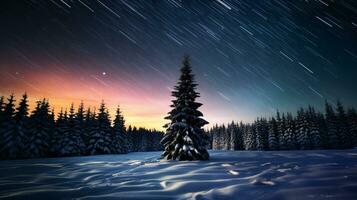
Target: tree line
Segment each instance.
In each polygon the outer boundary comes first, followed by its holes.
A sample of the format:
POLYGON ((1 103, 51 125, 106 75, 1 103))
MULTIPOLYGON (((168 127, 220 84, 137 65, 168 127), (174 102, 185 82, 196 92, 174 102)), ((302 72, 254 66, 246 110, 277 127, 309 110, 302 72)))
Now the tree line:
POLYGON ((106 154, 121 154, 136 151, 155 151, 164 149, 160 143, 163 133, 159 131, 133 127, 129 126, 127 130, 123 116, 118 106, 113 122, 110 117, 104 101, 100 105, 98 110, 85 109, 82 102, 76 110, 72 103, 69 110, 61 110, 56 117, 47 99, 37 101, 34 109, 30 114, 27 94, 24 94, 17 106, 14 95, 10 95, 6 101, 4 97, 0 97, 0 159, 7 159, 32 158, 47 157, 91 155, 106 154))
POLYGON ((266 118, 262 117, 258 118, 252 123, 245 124, 241 122, 239 123, 233 122, 227 125, 216 125, 208 131, 211 139, 210 148, 220 150, 220 149, 229 150, 298 150, 321 149, 345 149, 352 148, 357 146, 357 114, 354 108, 345 109, 343 105, 338 101, 335 107, 326 101, 324 113, 316 111, 314 107, 310 106, 307 108, 300 108, 295 115, 289 112, 283 113, 277 112, 275 117, 266 118))

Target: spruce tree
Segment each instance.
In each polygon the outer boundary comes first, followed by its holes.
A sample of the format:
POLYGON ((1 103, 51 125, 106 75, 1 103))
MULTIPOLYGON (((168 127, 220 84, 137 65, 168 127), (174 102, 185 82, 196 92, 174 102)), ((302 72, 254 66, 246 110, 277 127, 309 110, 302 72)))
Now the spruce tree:
POLYGON ((323 146, 322 141, 322 137, 319 126, 317 115, 314 108, 310 106, 309 105, 307 116, 308 114, 308 120, 310 132, 310 136, 311 144, 310 144, 312 149, 321 149, 323 146))
POLYGON ((268 139, 269 145, 269 149, 272 150, 279 150, 279 141, 278 128, 277 123, 274 117, 269 121, 268 139))
POLYGON ((111 141, 111 123, 110 121, 108 112, 105 105, 104 101, 103 101, 100 106, 99 111, 94 121, 93 128, 91 129, 89 141, 87 148, 87 153, 88 151, 90 155, 103 154, 110 154, 111 152, 111 147, 110 149, 111 141))
POLYGON ((49 109, 49 105, 48 101, 45 99, 41 101, 38 101, 35 109, 32 113, 29 120, 29 129, 28 127, 29 135, 29 139, 27 145, 27 150, 28 156, 32 158, 37 157, 45 157, 49 155, 49 147, 51 131, 50 122, 49 109))
MULTIPOLYGON (((1 96, 0 99, 0 126, 2 124, 4 117, 4 96, 1 96)), ((0 131, 1 133, 1 129, 0 131)))
POLYGON ((268 132, 266 120, 262 118, 258 118, 256 122, 256 126, 257 140, 257 150, 268 150, 269 148, 269 140, 268 142, 269 137, 268 132))
POLYGON ((326 118, 325 116, 326 121, 326 125, 328 138, 328 148, 336 149, 340 146, 341 142, 340 134, 338 133, 337 126, 337 120, 336 115, 331 105, 326 101, 325 104, 325 112, 326 118))
POLYGON ((246 130, 245 135, 246 133, 245 139, 246 137, 245 144, 245 149, 248 150, 256 150, 257 148, 257 139, 256 128, 256 124, 252 123, 254 124, 246 126, 246 130))
POLYGON ((235 149, 236 150, 244 150, 244 138, 243 133, 244 135, 243 131, 244 133, 244 127, 242 122, 240 122, 240 124, 236 126, 237 130, 236 142, 237 146, 235 149))
POLYGON ((114 153, 127 153, 128 151, 128 143, 125 125, 125 121, 123 116, 120 110, 119 105, 118 108, 117 108, 113 126, 112 138, 112 142, 111 146, 113 154, 114 153))
POLYGON ((352 141, 352 137, 351 137, 347 119, 343 106, 339 100, 337 103, 337 132, 339 133, 340 137, 340 141, 339 148, 342 149, 346 148, 350 148, 353 146, 352 141))
POLYGON ((286 123, 286 118, 284 113, 283 112, 281 119, 278 114, 277 116, 278 124, 279 142, 279 148, 282 150, 287 150, 289 149, 288 138, 286 132, 287 128, 286 123))
POLYGON ((90 138, 90 134, 92 131, 95 120, 95 113, 92 113, 91 109, 89 108, 88 108, 85 114, 84 121, 84 131, 82 133, 82 138, 86 147, 85 151, 82 153, 87 154, 89 153, 87 152, 90 138))
POLYGON ((296 127, 294 119, 291 113, 287 113, 286 122, 286 129, 284 133, 284 135, 286 142, 286 149, 291 150, 297 149, 298 147, 297 142, 297 138, 296 127))
POLYGON ((20 138, 13 134, 16 126, 14 119, 15 109, 15 105, 14 103, 15 101, 13 93, 8 99, 8 101, 4 108, 3 115, 3 119, 1 124, 0 125, 1 135, 0 142, 1 140, 0 149, 0 154, 1 158, 9 158, 11 159, 16 158, 16 150, 15 146, 17 141, 20 138))
POLYGON ((81 142, 82 140, 81 149, 81 154, 84 155, 86 151, 85 132, 85 119, 86 115, 85 113, 83 101, 82 100, 79 106, 75 118, 76 116, 76 121, 78 124, 78 131, 80 136, 81 142))
POLYGON ((357 147, 357 114, 355 109, 354 108, 350 108, 348 111, 347 115, 350 131, 351 136, 352 144, 353 147, 357 147))
POLYGON ((166 133, 161 141, 165 148, 165 150, 161 157, 171 160, 209 160, 209 155, 206 149, 209 139, 202 127, 209 123, 200 117, 204 116, 198 109, 202 104, 195 101, 198 96, 199 98, 199 93, 195 91, 197 86, 194 80, 188 56, 185 56, 181 70, 181 75, 177 85, 171 95, 175 98, 171 107, 173 108, 165 119, 172 121, 165 125, 166 129, 166 133))
POLYGON ((320 133, 321 143, 321 148, 324 149, 328 149, 329 146, 328 135, 327 129, 326 122, 324 114, 320 113, 317 113, 317 117, 318 129, 320 133))
POLYGON ((305 112, 302 107, 298 112, 297 117, 297 138, 300 149, 312 149, 312 143, 310 135, 310 129, 306 112, 305 112))
POLYGON ((22 98, 16 110, 16 112, 14 118, 14 122, 15 124, 12 135, 13 144, 11 148, 11 155, 17 158, 24 158, 25 156, 27 137, 28 132, 27 134, 28 112, 28 106, 27 94, 25 93, 22 98))
POLYGON ((60 150, 59 152, 61 156, 77 156, 81 155, 85 145, 81 137, 81 128, 80 123, 74 111, 74 106, 72 102, 70 109, 67 122, 63 128, 63 137, 60 150))
POLYGON ((133 126, 129 125, 126 131, 126 137, 128 144, 128 152, 132 152, 133 150, 133 138, 132 131, 132 127, 133 126))
POLYGON ((237 145, 238 140, 237 135, 238 133, 236 124, 232 121, 228 128, 228 134, 230 135, 229 148, 230 146, 229 150, 236 150, 238 143, 237 145))
POLYGON ((67 111, 63 112, 63 108, 62 107, 60 111, 58 114, 57 121, 56 119, 54 130, 51 139, 50 143, 50 147, 49 152, 50 150, 50 156, 60 156, 61 145, 62 145, 64 137, 64 133, 67 122, 67 111))

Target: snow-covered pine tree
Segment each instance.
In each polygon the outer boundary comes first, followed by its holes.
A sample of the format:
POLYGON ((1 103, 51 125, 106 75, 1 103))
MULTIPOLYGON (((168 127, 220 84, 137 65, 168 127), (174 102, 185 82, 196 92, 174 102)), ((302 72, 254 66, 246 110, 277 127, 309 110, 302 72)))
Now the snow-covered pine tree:
POLYGON ((53 133, 50 139, 50 147, 49 151, 50 156, 54 156, 55 157, 60 155, 59 151, 60 151, 64 133, 63 134, 67 121, 67 111, 63 112, 63 108, 61 108, 60 113, 59 111, 58 116, 56 121, 54 127, 53 133))
POLYGON ((300 149, 312 149, 312 143, 310 135, 310 129, 307 114, 303 108, 302 108, 298 111, 297 116, 297 138, 300 149))
POLYGON ((337 120, 336 115, 331 105, 326 101, 325 104, 325 116, 326 124, 328 139, 328 148, 336 149, 340 146, 341 140, 340 135, 337 130, 337 120))
POLYGON ((236 126, 233 120, 230 125, 229 123, 228 129, 227 131, 230 136, 229 137, 229 149, 227 150, 235 150, 236 146, 236 126))
POLYGON ((279 150, 279 141, 278 128, 277 123, 274 117, 272 117, 269 121, 268 139, 269 145, 269 149, 272 150, 279 150))
POLYGON ((279 138, 279 149, 282 150, 287 150, 289 149, 288 138, 286 132, 287 129, 286 124, 286 118, 284 113, 283 112, 281 119, 278 114, 277 117, 278 128, 279 138))
POLYGON ((266 132, 264 125, 264 120, 262 118, 258 118, 255 123, 256 124, 255 128, 257 136, 257 150, 263 151, 261 150, 266 150, 266 145, 267 141, 266 132))
POLYGON ((81 155, 84 155, 86 152, 86 145, 85 138, 86 140, 85 125, 85 121, 86 115, 83 101, 80 102, 76 115, 76 119, 79 127, 80 137, 82 141, 82 144, 81 155))
POLYGON ((113 124, 112 140, 111 149, 112 153, 128 153, 128 143, 125 125, 125 121, 123 116, 120 110, 119 106, 118 106, 113 124))
POLYGON ((263 150, 269 150, 269 136, 268 129, 269 131, 268 122, 266 118, 262 118, 261 121, 261 128, 263 136, 263 150))
POLYGON ((81 137, 81 130, 80 123, 76 117, 76 115, 74 111, 74 106, 72 102, 70 109, 67 122, 63 128, 64 130, 62 137, 63 137, 60 150, 59 152, 61 157, 62 156, 77 156, 82 155, 82 150, 83 150, 85 146, 83 141, 81 137))
POLYGON ((95 109, 93 114, 90 108, 88 108, 85 114, 84 121, 84 131, 82 132, 82 136, 81 136, 83 140, 86 147, 85 148, 84 154, 88 155, 88 151, 87 153, 90 137, 90 132, 91 134, 93 127, 94 129, 95 119, 95 109))
POLYGON ((35 109, 32 113, 29 120, 28 136, 27 151, 28 157, 34 158, 35 157, 44 157, 48 155, 48 154, 50 139, 51 132, 49 110, 49 104, 47 100, 43 99, 42 101, 38 101, 35 109))
POLYGON ((251 125, 246 126, 246 137, 245 146, 246 150, 256 150, 257 148, 257 141, 256 126, 255 128, 256 124, 254 123, 251 125))
POLYGON ((164 145, 165 149, 161 157, 171 160, 209 160, 209 155, 206 149, 209 139, 202 127, 209 123, 200 117, 204 116, 198 109, 202 104, 195 101, 198 96, 199 98, 199 93, 195 91, 197 85, 194 80, 188 56, 185 56, 181 70, 181 75, 177 85, 171 95, 175 98, 171 107, 173 108, 165 119, 172 121, 165 125, 167 129, 165 134, 161 142, 164 145))
MULTIPOLYGON (((0 146, 3 146, 3 133, 4 131, 2 125, 4 121, 5 117, 4 112, 4 98, 2 95, 0 98, 0 146)), ((3 159, 3 156, 1 150, 0 151, 0 159, 3 159)))
POLYGON ((238 140, 238 137, 237 139, 238 133, 238 128, 236 124, 235 124, 233 120, 232 123, 231 123, 229 128, 230 140, 230 146, 229 144, 230 148, 228 149, 233 151, 237 149, 238 143, 237 144, 238 140))
POLYGON ((311 148, 314 149, 320 149, 323 147, 322 143, 322 139, 320 131, 318 122, 317 115, 314 108, 311 106, 309 106, 307 113, 309 126, 310 132, 311 148))
POLYGON ((350 148, 353 146, 352 141, 352 137, 351 137, 347 119, 344 108, 341 102, 339 100, 337 103, 337 130, 340 136, 340 141, 339 148, 341 149, 350 148))
POLYGON ((212 149, 216 150, 218 145, 218 135, 217 133, 218 129, 218 125, 216 124, 210 129, 209 133, 210 131, 210 135, 212 143, 212 149))
MULTIPOLYGON (((4 96, 1 96, 0 99, 0 124, 2 124, 4 117, 4 96)), ((1 129, 0 132, 1 134, 1 129)))
POLYGON ((147 151, 148 145, 148 140, 149 134, 148 136, 148 131, 143 128, 140 127, 138 130, 139 140, 139 146, 138 144, 139 148, 138 151, 141 152, 147 151))
POLYGON ((226 137, 225 139, 226 127, 224 123, 219 129, 218 134, 219 139, 218 144, 218 148, 219 150, 223 150, 225 146, 226 137))
POLYGON ((350 132, 352 140, 353 147, 357 147, 357 114, 355 109, 354 108, 350 108, 347 113, 347 117, 350 129, 350 132))
POLYGON ((3 119, 1 124, 0 125, 1 134, 0 139, 1 143, 0 150, 0 157, 3 158, 16 158, 16 148, 14 148, 18 139, 19 138, 12 133, 14 133, 15 125, 14 117, 15 111, 15 106, 14 102, 15 102, 14 96, 15 95, 11 94, 6 105, 5 105, 3 113, 3 119))
POLYGON ((230 125, 228 124, 226 129, 224 133, 224 148, 222 149, 226 150, 230 150, 231 140, 231 134, 230 125))
POLYGON ((131 141, 131 151, 135 152, 139 151, 140 145, 140 140, 141 140, 140 136, 138 132, 138 130, 135 126, 133 127, 129 126, 129 130, 130 129, 132 130, 127 133, 130 135, 131 141))
POLYGON ((126 136, 128 144, 128 152, 132 152, 133 150, 133 138, 132 131, 132 127, 133 126, 129 125, 126 131, 126 136))
POLYGON ((286 141, 286 149, 291 150, 297 149, 298 147, 297 142, 298 144, 297 139, 296 128, 294 119, 291 113, 287 113, 286 122, 286 129, 284 133, 284 137, 286 141))
POLYGON ((20 101, 18 108, 17 106, 16 112, 14 118, 14 122, 15 124, 12 135, 12 139, 13 143, 10 148, 12 149, 10 154, 8 154, 12 157, 14 156, 17 158, 24 158, 25 156, 27 138, 27 134, 28 112, 28 105, 27 94, 25 93, 20 101))
POLYGON ((111 141, 111 123, 110 121, 108 112, 105 105, 104 101, 103 101, 100 106, 99 111, 93 123, 93 128, 91 129, 89 143, 87 147, 87 151, 90 155, 103 154, 109 154, 111 153, 110 149, 111 141))
POLYGON ((239 125, 237 123, 236 128, 236 140, 235 145, 236 143, 235 150, 244 150, 244 137, 243 135, 244 127, 242 122, 240 122, 239 125))
POLYGON ((318 128, 320 133, 321 141, 321 148, 324 149, 328 149, 329 144, 328 143, 328 134, 324 114, 318 112, 316 117, 317 119, 318 128))

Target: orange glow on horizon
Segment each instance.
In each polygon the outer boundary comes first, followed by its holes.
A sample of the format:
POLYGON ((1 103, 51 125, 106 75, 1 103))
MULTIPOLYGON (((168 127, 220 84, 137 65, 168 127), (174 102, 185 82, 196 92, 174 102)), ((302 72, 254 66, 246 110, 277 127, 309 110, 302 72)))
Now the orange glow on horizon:
POLYGON ((118 74, 114 77, 107 73, 104 75, 100 72, 86 72, 86 74, 80 74, 64 72, 58 73, 49 72, 29 73, 20 74, 15 70, 10 76, 6 76, 1 82, 0 95, 7 97, 10 93, 15 93, 16 104, 21 98, 23 93, 27 92, 29 99, 30 111, 32 111, 37 101, 45 98, 49 100, 50 106, 54 109, 56 114, 62 109, 68 109, 73 102, 76 110, 82 100, 86 109, 90 106, 91 109, 98 108, 103 99, 113 120, 115 111, 119 105, 126 121, 126 126, 132 125, 138 127, 143 127, 151 129, 163 130, 162 126, 167 122, 164 118, 169 110, 170 98, 170 91, 165 87, 159 90, 155 89, 159 83, 147 83, 123 80, 118 74), (153 96, 157 97, 154 100, 153 96))

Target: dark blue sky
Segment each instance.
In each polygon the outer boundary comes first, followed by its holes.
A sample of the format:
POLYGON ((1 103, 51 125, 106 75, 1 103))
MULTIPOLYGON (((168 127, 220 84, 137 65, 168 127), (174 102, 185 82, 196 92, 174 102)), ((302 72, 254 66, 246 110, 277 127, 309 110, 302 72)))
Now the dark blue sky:
POLYGON ((7 95, 13 91, 18 92, 27 91, 36 97, 45 96, 56 98, 71 99, 70 85, 76 85, 79 79, 81 84, 91 87, 73 87, 73 93, 83 90, 97 91, 99 95, 79 97, 73 97, 72 102, 81 98, 95 101, 96 97, 110 100, 113 92, 118 91, 119 101, 130 110, 130 102, 138 98, 137 91, 144 91, 148 104, 153 101, 153 107, 161 111, 153 118, 164 116, 168 109, 170 90, 177 80, 182 56, 186 53, 190 55, 202 96, 200 100, 204 105, 202 109, 211 123, 235 120, 251 120, 258 116, 270 115, 278 108, 284 111, 293 111, 300 106, 314 105, 321 108, 325 99, 334 102, 338 99, 348 105, 357 105, 357 0, 301 0, 297 1, 279 0, 241 0, 237 1, 219 0, 194 1, 188 0, 148 1, 71 0, 25 1, 9 1, 0 2, 0 72, 2 76, 0 90, 0 94, 7 95), (63 95, 56 90, 64 81, 69 85, 63 95), (53 84, 46 84, 46 77, 54 77, 59 80, 53 84), (107 88, 108 92, 98 92, 107 88))

